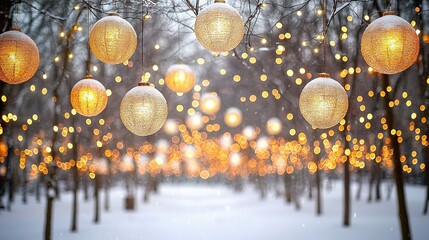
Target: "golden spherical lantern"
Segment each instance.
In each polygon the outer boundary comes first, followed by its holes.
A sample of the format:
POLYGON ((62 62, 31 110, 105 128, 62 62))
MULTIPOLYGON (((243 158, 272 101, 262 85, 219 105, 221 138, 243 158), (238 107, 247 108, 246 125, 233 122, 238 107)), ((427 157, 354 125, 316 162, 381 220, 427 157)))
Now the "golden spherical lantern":
POLYGON ((218 112, 221 106, 221 101, 218 95, 214 92, 210 93, 204 93, 200 98, 200 103, 199 105, 202 112, 209 115, 214 114, 218 112))
POLYGON ((384 16, 377 19, 369 25, 362 35, 361 46, 362 55, 369 66, 373 68, 376 71, 386 74, 395 74, 403 71, 411 66, 416 60, 419 54, 419 39, 414 28, 406 21, 402 18, 395 15, 391 12, 386 12, 384 16))
POLYGON ((226 52, 231 50, 238 46, 244 36, 244 25, 241 17, 238 11, 231 6, 226 4, 224 0, 215 0, 215 2, 202 10, 198 15, 195 22, 195 31, 196 37, 201 45, 205 48, 213 52, 226 52))
POLYGON ((139 85, 127 92, 121 102, 120 109, 120 117, 125 127, 134 134, 140 136, 146 136, 154 134, 161 129, 167 119, 168 111, 166 100, 162 94, 148 83, 139 83, 139 85))
POLYGON ((174 64, 168 68, 165 78, 166 84, 168 88, 177 93, 185 93, 191 90, 194 86, 196 77, 194 72, 188 65, 184 64, 174 64))
POLYGON ((167 119, 163 127, 163 130, 169 135, 173 135, 177 134, 179 130, 178 128, 178 124, 175 119, 167 119))
POLYGON ((94 79, 92 79, 92 76, 87 76, 75 84, 71 91, 70 98, 71 103, 73 108, 80 114, 84 116, 89 117, 95 116, 102 112, 105 108, 107 104, 108 98, 105 87, 101 83, 94 79))
POLYGON ((192 130, 200 130, 203 126, 204 125, 203 118, 202 114, 198 112, 196 112, 196 113, 192 115, 187 117, 185 122, 187 127, 192 130))
POLYGON ((109 13, 109 15, 97 21, 91 29, 89 37, 89 44, 92 52, 100 61, 111 64, 117 64, 122 63, 129 59, 135 52, 137 44, 137 36, 135 31, 131 24, 119 16, 119 14, 113 13, 109 13))
POLYGON ((227 109, 224 115, 224 121, 226 125, 232 128, 236 127, 240 125, 242 121, 242 113, 240 109, 233 107, 231 107, 227 109))
POLYGON ((9 84, 19 84, 29 80, 33 77, 37 70, 40 62, 38 48, 33 40, 25 34, 16 29, 11 30, 0 34, 0 80, 1 80, 9 84))
POLYGON ((315 128, 326 129, 332 127, 340 122, 346 114, 348 109, 348 97, 344 88, 336 81, 331 78, 329 74, 321 73, 319 77, 309 82, 302 91, 299 100, 299 108, 305 120, 315 128))
POLYGON ((268 134, 272 135, 276 135, 280 133, 282 129, 282 124, 281 120, 275 117, 271 118, 267 121, 266 127, 268 134))

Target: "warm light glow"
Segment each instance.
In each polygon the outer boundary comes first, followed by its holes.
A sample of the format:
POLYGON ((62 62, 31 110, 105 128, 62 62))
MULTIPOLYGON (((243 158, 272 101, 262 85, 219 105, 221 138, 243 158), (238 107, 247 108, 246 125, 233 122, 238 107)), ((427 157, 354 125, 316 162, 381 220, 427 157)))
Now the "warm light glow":
POLYGON ((91 75, 86 77, 86 78, 76 83, 71 92, 70 96, 70 100, 73 107, 80 114, 84 116, 89 117, 95 116, 102 112, 105 108, 107 104, 108 98, 106 91, 104 87, 101 83, 96 80, 92 79, 91 75))
POLYGON ((238 11, 223 1, 216 0, 215 2, 202 10, 198 15, 195 22, 195 31, 196 37, 201 45, 205 48, 213 52, 226 52, 232 50, 240 43, 244 36, 244 27, 242 19, 238 11))
POLYGON ((381 73, 388 74, 393 74, 401 72, 410 67, 416 60, 419 53, 419 39, 413 27, 406 20, 394 15, 386 15, 371 23, 364 32, 362 36, 361 49, 363 57, 370 67, 381 73))
POLYGON ((209 115, 214 114, 218 112, 221 106, 221 101, 217 94, 213 92, 214 93, 204 93, 201 97, 199 106, 202 112, 209 115))
POLYGON ((0 80, 10 84, 19 84, 27 81, 33 77, 37 70, 39 65, 39 52, 37 47, 33 40, 25 34, 16 30, 12 30, 0 34, 0 80))
POLYGON ((282 124, 281 120, 275 117, 268 120, 266 126, 268 134, 272 135, 276 135, 280 133, 282 129, 282 124))
POLYGON ((202 114, 198 112, 195 113, 195 114, 186 118, 186 126, 191 129, 194 130, 200 130, 203 126, 204 124, 202 114))
POLYGON ((173 119, 167 119, 165 123, 163 128, 166 133, 170 135, 174 135, 178 133, 179 129, 178 128, 178 123, 173 119))
POLYGON ((183 64, 176 64, 169 67, 166 74, 165 79, 167 87, 173 91, 173 92, 180 93, 185 93, 193 89, 195 83, 195 79, 196 79, 194 71, 187 65, 183 64))
POLYGON ((233 128, 238 126, 241 124, 242 120, 242 114, 240 109, 233 107, 231 107, 227 109, 224 115, 224 120, 226 125, 233 128))
POLYGON ((137 42, 137 36, 131 24, 122 18, 117 14, 112 13, 96 22, 90 31, 89 44, 92 52, 100 61, 111 64, 119 64, 124 62, 130 58, 136 50, 137 42))

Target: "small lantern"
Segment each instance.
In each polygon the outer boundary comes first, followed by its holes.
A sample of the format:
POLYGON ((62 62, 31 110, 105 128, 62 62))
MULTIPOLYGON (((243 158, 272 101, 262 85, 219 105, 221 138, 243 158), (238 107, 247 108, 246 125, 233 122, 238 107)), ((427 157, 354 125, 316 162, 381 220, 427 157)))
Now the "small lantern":
POLYGON ((122 63, 129 59, 135 52, 137 44, 137 36, 135 31, 131 24, 122 18, 116 13, 109 13, 109 15, 96 22, 90 31, 89 40, 89 44, 92 52, 100 61, 111 64, 117 64, 122 63))
POLYGON ((331 78, 329 74, 324 73, 320 73, 319 77, 309 82, 302 91, 299 100, 299 108, 305 120, 315 128, 327 129, 337 124, 343 119, 347 112, 348 108, 348 97, 344 88, 336 81, 331 78))
POLYGON ((166 76, 165 78, 167 87, 173 91, 173 92, 180 93, 185 93, 189 91, 194 87, 195 81, 195 74, 193 70, 187 65, 183 64, 176 64, 171 66, 170 66, 167 71, 166 76))
POLYGON ((107 104, 108 98, 105 87, 101 83, 94 79, 92 79, 92 76, 86 76, 85 78, 76 83, 71 92, 70 96, 70 100, 73 108, 80 114, 84 116, 89 117, 95 116, 101 113, 105 108, 107 104))
POLYGON ((40 62, 38 48, 32 39, 17 29, 13 29, 11 30, 0 34, 0 80, 1 80, 9 84, 19 84, 27 81, 33 77, 37 70, 40 62))
POLYGON ((205 93, 201 96, 200 101, 200 105, 199 105, 202 112, 209 115, 214 114, 218 112, 221 106, 221 101, 217 94, 214 92, 210 93, 205 93))
POLYGON ((128 130, 139 136, 146 136, 151 135, 159 131, 164 124, 166 120, 168 113, 167 103, 163 95, 158 90, 153 87, 151 87, 149 83, 139 83, 138 86, 130 90, 124 97, 120 106, 120 116, 123 123, 128 130))
POLYGON ((267 125, 266 126, 268 134, 272 135, 276 135, 280 133, 282 129, 282 124, 281 120, 275 117, 274 117, 272 118, 271 118, 267 121, 267 125))
POLYGON ((403 18, 396 16, 394 12, 388 12, 384 14, 384 16, 379 18, 370 24, 364 32, 362 36, 361 45, 362 54, 368 65, 378 72, 386 74, 393 74, 401 72, 410 67, 416 60, 419 54, 419 39, 414 28, 406 21, 403 18))
POLYGON ((215 2, 202 10, 197 16, 195 24, 195 31, 196 37, 201 45, 205 48, 213 52, 226 52, 232 50, 240 43, 244 36, 244 27, 242 19, 238 11, 229 5, 225 3, 225 0, 215 0, 215 2))
POLYGON ((233 107, 229 107, 231 108, 228 108, 224 115, 224 121, 226 124, 228 126, 232 128, 236 127, 240 125, 242 121, 242 114, 240 109, 233 107))

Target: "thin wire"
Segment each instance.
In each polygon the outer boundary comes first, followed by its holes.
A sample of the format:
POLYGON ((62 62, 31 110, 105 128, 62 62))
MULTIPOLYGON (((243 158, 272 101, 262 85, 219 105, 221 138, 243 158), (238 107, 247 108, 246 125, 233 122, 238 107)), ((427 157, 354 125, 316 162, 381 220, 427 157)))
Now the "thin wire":
POLYGON ((91 14, 89 3, 90 5, 90 0, 88 0, 88 4, 87 9, 88 7, 87 26, 88 30, 87 31, 88 35, 87 48, 88 53, 87 58, 87 67, 86 72, 87 70, 87 75, 91 75, 90 64, 91 66, 91 55, 89 42, 90 30, 90 12, 91 14))
POLYGON ((145 72, 144 71, 144 24, 145 18, 144 9, 144 5, 142 2, 142 18, 141 29, 142 27, 141 32, 142 30, 141 39, 141 58, 142 64, 141 62, 142 70, 142 77, 143 77, 145 72))
POLYGON ((323 18, 323 34, 322 38, 323 56, 323 63, 322 70, 325 74, 327 70, 326 63, 326 58, 327 48, 326 44, 327 30, 327 17, 326 19, 327 10, 326 12, 327 6, 327 0, 322 0, 323 4, 322 8, 323 18))

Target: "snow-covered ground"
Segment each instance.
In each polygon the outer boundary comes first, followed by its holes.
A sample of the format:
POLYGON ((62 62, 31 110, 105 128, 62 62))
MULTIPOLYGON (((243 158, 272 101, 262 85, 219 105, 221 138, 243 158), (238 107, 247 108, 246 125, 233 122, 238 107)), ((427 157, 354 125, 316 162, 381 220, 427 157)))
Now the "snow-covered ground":
MULTIPOLYGON (((137 208, 135 212, 124 211, 124 190, 118 187, 111 190, 111 210, 107 213, 102 208, 100 224, 92 223, 94 201, 84 202, 80 195, 78 229, 77 233, 70 233, 71 211, 71 193, 63 193, 60 201, 55 201, 54 212, 54 239, 87 239, 120 240, 125 239, 164 240, 184 239, 191 240, 203 239, 230 240, 245 239, 254 240, 323 239, 360 240, 401 239, 394 191, 391 200, 367 204, 366 199, 366 189, 364 189, 361 202, 352 201, 352 226, 348 228, 342 227, 342 184, 334 181, 333 190, 323 194, 323 216, 315 216, 315 202, 303 197, 301 211, 296 211, 293 205, 287 205, 282 198, 276 198, 271 191, 265 200, 260 200, 258 193, 250 185, 241 193, 236 193, 222 185, 186 184, 161 184, 159 195, 152 195, 149 204, 142 204, 142 193, 137 193, 137 208)), ((20 203, 18 195, 11 212, 0 211, 0 240, 17 240, 42 239, 45 203, 37 204, 32 197, 26 206, 20 203)), ((422 212, 425 190, 423 186, 407 186, 406 191, 413 239, 429 239, 429 216, 423 216, 422 212)))

